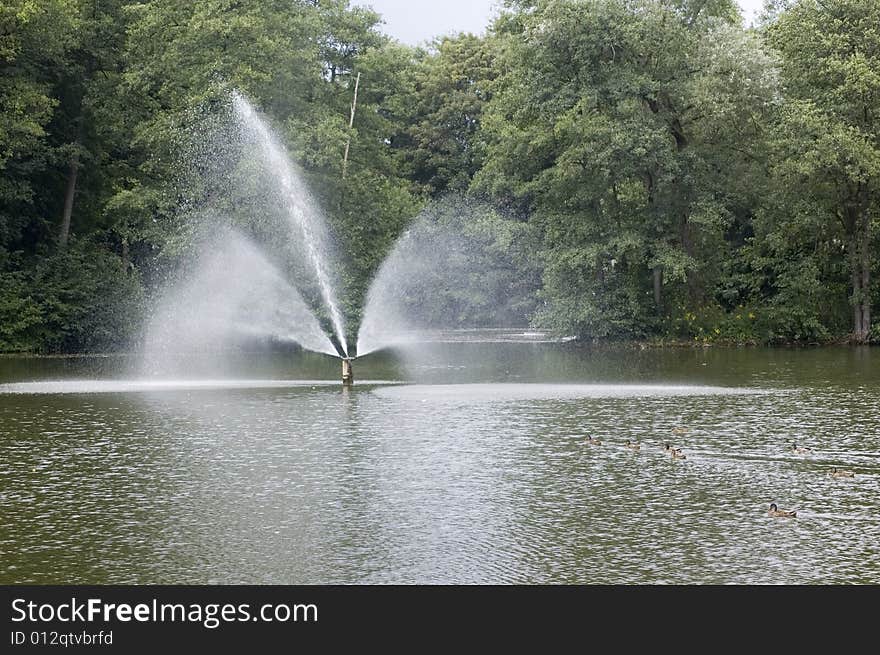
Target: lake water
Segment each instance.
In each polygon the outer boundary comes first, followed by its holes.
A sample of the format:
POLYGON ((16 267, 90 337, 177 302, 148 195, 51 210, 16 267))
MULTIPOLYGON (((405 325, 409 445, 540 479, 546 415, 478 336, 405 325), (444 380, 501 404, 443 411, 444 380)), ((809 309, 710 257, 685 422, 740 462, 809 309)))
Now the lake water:
POLYGON ((137 357, 0 359, 0 583, 346 583, 880 584, 880 350, 864 348, 598 350, 526 336, 521 342, 469 335, 356 360, 354 389, 340 388, 338 360, 312 354, 262 354, 195 357, 183 363, 184 377, 144 376, 137 357), (793 520, 766 516, 770 502, 798 512, 793 520), (673 460, 660 449, 664 441, 683 449, 687 460, 673 460), (830 478, 835 466, 856 472, 855 478, 830 478), (808 454, 791 453, 792 441, 813 448, 808 454), (626 439, 641 443, 638 453, 622 446, 626 439), (587 433, 603 440, 601 445, 586 444, 587 433))

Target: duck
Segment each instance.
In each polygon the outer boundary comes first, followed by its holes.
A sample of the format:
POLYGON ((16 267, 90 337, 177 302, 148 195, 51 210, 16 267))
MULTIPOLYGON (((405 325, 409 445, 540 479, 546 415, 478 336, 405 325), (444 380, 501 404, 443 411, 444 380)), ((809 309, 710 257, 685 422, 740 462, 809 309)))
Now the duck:
POLYGON ((768 512, 768 516, 775 517, 796 517, 797 511, 779 510, 776 503, 771 503, 768 512))
POLYGON ((665 443, 663 448, 665 452, 669 453, 673 459, 687 459, 686 455, 684 455, 681 448, 672 448, 669 443, 665 443))
POLYGON ((678 435, 688 434, 688 429, 681 427, 676 427, 672 429, 672 433, 678 435))
POLYGON ((624 445, 625 447, 634 451, 639 451, 640 449, 640 444, 636 442, 631 442, 630 440, 626 440, 625 444, 624 445))
POLYGON ((792 446, 792 452, 796 454, 806 454, 812 452, 812 448, 806 447, 801 447, 796 444, 793 441, 792 446))
POLYGON ((601 445, 602 443, 603 442, 599 439, 595 438, 591 435, 587 435, 586 443, 590 444, 591 445, 601 445))
POLYGON ((851 471, 834 468, 829 474, 831 477, 838 478, 855 478, 855 472, 851 471))

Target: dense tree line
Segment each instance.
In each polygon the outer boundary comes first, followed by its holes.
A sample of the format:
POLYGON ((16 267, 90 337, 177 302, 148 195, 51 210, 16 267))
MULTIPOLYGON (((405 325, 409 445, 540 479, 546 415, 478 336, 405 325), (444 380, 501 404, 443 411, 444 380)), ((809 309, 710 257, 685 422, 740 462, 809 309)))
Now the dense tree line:
POLYGON ((880 6, 876 0, 772 0, 758 29, 744 29, 734 0, 509 0, 485 36, 446 36, 427 48, 409 48, 382 35, 379 14, 341 0, 204 0, 193 4, 172 0, 1 0, 0 5, 0 351, 92 351, 131 347, 148 305, 180 251, 180 146, 228 88, 241 89, 272 120, 324 208, 344 258, 343 300, 350 323, 356 324, 369 280, 409 221, 431 200, 464 193, 495 208, 501 243, 513 233, 541 287, 529 316, 533 324, 586 338, 658 338, 763 343, 879 340, 877 267, 880 214, 880 6), (355 124, 349 127, 354 78, 361 75, 355 124), (343 176, 345 143, 351 147, 343 176))

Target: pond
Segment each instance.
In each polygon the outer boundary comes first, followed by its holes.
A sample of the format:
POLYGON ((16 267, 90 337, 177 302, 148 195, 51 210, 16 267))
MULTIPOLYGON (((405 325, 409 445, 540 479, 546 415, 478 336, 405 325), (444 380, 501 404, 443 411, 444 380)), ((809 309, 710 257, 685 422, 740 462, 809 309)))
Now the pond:
POLYGON ((866 348, 782 349, 749 348, 599 349, 526 337, 518 341, 485 334, 449 338, 357 359, 354 388, 340 387, 338 359, 306 353, 262 353, 190 357, 185 379, 145 375, 138 357, 0 358, 0 582, 55 584, 570 583, 613 584, 877 584, 880 578, 880 351, 866 348), (769 517, 769 503, 798 512, 795 518, 769 517), (672 459, 661 446, 680 447, 687 459, 672 459), (835 467, 855 472, 851 479, 830 476, 835 467), (793 442, 813 450, 795 454, 793 442))

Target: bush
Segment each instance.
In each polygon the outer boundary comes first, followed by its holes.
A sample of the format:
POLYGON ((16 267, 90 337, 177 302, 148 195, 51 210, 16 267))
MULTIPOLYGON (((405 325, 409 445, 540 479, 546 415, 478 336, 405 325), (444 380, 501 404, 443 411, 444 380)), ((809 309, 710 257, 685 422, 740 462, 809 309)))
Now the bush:
POLYGON ((20 271, 0 273, 0 352, 25 352, 35 350, 35 344, 33 339, 32 332, 38 329, 43 320, 40 308, 29 293, 31 281, 29 276, 20 271))
POLYGON ((138 277, 124 270, 121 260, 110 252, 86 242, 72 245, 69 250, 23 265, 17 262, 15 269, 0 274, 0 352, 94 352, 124 349, 130 346, 143 317, 143 291, 138 277))
POLYGON ((719 306, 707 306, 690 311, 682 308, 674 315, 667 318, 666 331, 667 336, 707 343, 727 342, 754 344, 816 343, 828 340, 831 336, 830 332, 813 311, 797 306, 767 305, 740 305, 727 312, 719 306))
POLYGON ((758 324, 762 341, 772 344, 795 343, 816 343, 827 341, 831 336, 829 331, 819 318, 814 310, 801 306, 776 305, 765 309, 764 316, 758 324))

